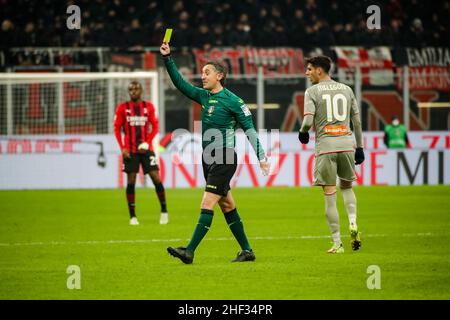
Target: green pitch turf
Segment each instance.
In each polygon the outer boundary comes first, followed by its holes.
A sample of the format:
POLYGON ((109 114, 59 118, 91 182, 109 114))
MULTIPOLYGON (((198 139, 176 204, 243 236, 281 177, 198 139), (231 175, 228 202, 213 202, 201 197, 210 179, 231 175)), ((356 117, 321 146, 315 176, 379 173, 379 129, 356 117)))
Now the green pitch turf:
POLYGON ((338 207, 340 214, 345 253, 340 255, 325 254, 331 243, 324 212, 324 201, 320 188, 306 188, 234 189, 233 193, 248 236, 256 254, 256 261, 248 263, 231 263, 239 248, 217 207, 212 227, 199 247, 193 265, 185 265, 167 254, 166 247, 186 245, 198 220, 202 190, 167 190, 170 221, 168 225, 159 225, 159 206, 153 189, 138 189, 136 199, 139 226, 129 226, 124 190, 50 191, 0 191, 0 299, 270 299, 450 299, 450 254, 448 248, 450 241, 450 186, 423 186, 419 187, 355 187, 358 204, 358 222, 362 236, 362 249, 354 253, 349 246, 348 223, 342 199, 338 192, 338 207), (81 273, 81 289, 67 289, 68 265, 79 265, 81 273), (379 266, 381 289, 368 289, 369 266, 379 266))

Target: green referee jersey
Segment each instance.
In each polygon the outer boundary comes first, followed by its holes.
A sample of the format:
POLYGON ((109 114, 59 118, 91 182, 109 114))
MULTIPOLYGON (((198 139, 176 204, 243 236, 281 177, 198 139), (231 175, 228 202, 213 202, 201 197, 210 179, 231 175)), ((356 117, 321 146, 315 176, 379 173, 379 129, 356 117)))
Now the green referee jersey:
POLYGON ((209 91, 201 88, 196 87, 184 80, 177 68, 173 60, 169 57, 164 60, 166 68, 173 83, 184 95, 197 102, 201 105, 202 135, 202 145, 204 149, 208 146, 208 148, 235 148, 235 130, 238 124, 243 129, 249 140, 259 160, 265 159, 265 153, 261 145, 255 129, 253 123, 251 112, 245 104, 243 100, 225 88, 217 93, 213 94, 209 91))

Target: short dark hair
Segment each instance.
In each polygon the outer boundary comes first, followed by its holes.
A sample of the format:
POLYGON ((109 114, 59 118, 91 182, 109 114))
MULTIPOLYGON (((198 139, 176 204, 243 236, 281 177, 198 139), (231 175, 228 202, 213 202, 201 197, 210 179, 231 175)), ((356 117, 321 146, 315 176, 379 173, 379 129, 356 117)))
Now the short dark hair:
POLYGON ((321 67, 325 72, 326 73, 328 74, 331 67, 332 61, 332 60, 330 57, 322 55, 318 55, 320 56, 316 56, 308 58, 305 60, 306 64, 310 64, 315 68, 321 67))
POLYGON ((209 61, 204 65, 212 65, 218 73, 222 73, 223 74, 223 78, 220 81, 221 85, 224 86, 226 81, 226 78, 228 70, 226 66, 223 64, 219 62, 213 61, 209 61))
POLYGON ((136 85, 140 87, 142 89, 143 89, 142 85, 139 81, 135 80, 133 80, 129 83, 129 87, 131 85, 136 85))

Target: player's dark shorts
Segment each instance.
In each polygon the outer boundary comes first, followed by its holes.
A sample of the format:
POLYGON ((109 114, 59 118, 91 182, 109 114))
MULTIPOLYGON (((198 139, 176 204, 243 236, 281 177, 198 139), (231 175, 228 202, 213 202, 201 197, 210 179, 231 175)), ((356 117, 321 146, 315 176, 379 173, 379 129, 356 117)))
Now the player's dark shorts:
POLYGON ((139 165, 142 165, 142 167, 144 174, 148 174, 151 171, 155 170, 159 170, 155 153, 152 151, 146 151, 146 153, 134 153, 130 154, 130 159, 124 159, 123 164, 123 171, 127 173, 139 173, 139 165))
POLYGON ((206 183, 205 191, 213 193, 222 196, 226 196, 230 188, 230 182, 237 168, 237 155, 234 149, 226 148, 221 155, 216 157, 216 153, 212 153, 213 159, 212 159, 204 154, 203 153, 202 162, 203 171, 206 183))

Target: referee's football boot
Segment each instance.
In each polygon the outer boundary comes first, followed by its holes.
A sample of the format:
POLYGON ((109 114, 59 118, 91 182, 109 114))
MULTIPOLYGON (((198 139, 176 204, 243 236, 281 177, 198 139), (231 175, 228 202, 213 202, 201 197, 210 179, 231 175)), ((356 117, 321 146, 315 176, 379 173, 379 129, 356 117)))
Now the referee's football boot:
POLYGON ((190 264, 193 262, 194 254, 194 253, 188 250, 184 247, 180 247, 176 248, 168 247, 167 250, 171 256, 172 255, 174 257, 179 258, 182 262, 186 264, 190 264))
POLYGON ((351 246, 353 251, 356 251, 360 249, 361 245, 360 233, 358 230, 357 226, 353 225, 350 226, 350 230, 351 246))
POLYGON ((242 250, 240 251, 239 251, 235 259, 234 259, 230 262, 238 262, 253 261, 256 259, 255 255, 253 251, 246 250, 242 250))

